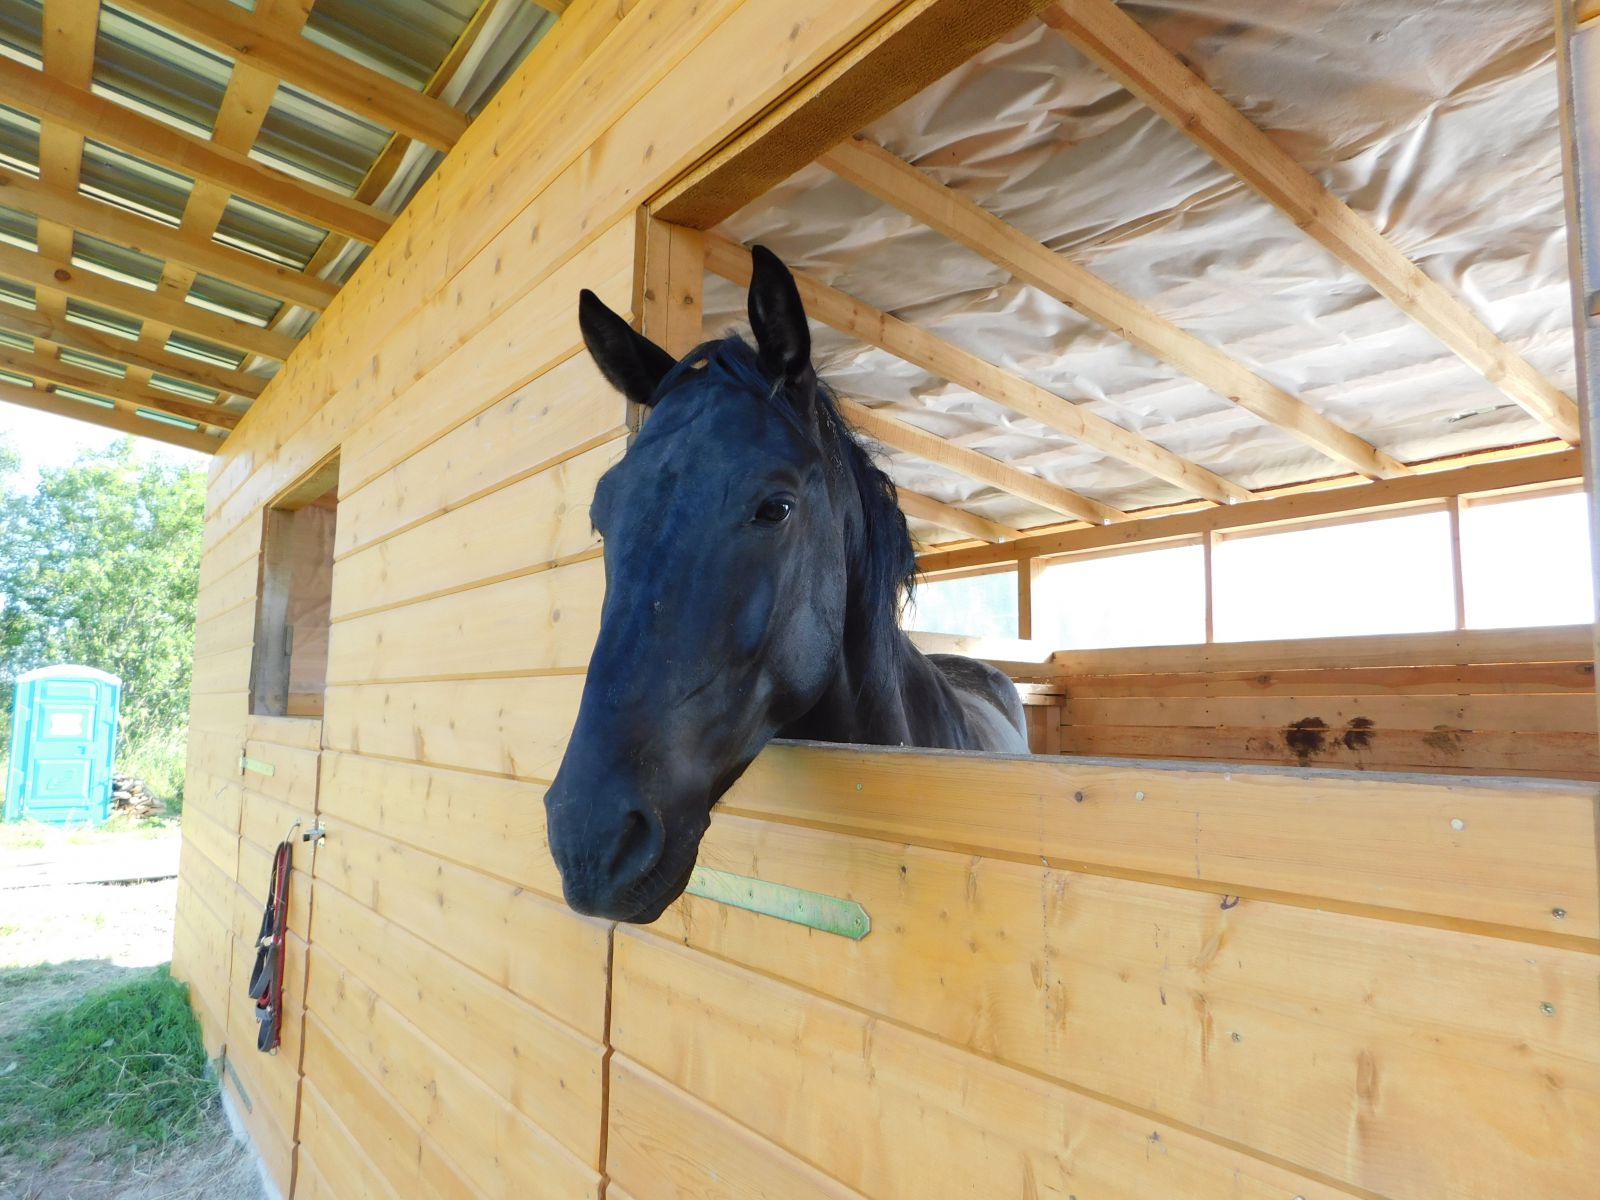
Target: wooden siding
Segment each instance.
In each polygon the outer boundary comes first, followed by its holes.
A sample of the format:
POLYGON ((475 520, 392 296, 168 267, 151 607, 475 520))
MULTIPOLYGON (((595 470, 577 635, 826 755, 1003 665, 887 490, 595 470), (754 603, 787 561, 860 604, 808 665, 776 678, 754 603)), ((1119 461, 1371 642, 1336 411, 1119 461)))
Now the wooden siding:
POLYGON ((210 478, 175 956, 232 1099, 280 1192, 301 1197, 845 1197, 929 1195, 1284 1197, 1579 1196, 1600 1165, 1583 1130, 1600 1116, 1600 925, 1594 789, 1586 785, 1404 781, 1233 769, 773 747, 712 822, 706 863, 864 902, 875 930, 858 944, 690 898, 649 930, 617 929, 567 911, 546 842, 542 795, 563 750, 595 632, 603 576, 586 509, 596 478, 623 452, 630 414, 580 351, 574 297, 588 286, 619 312, 645 311, 652 268, 640 207, 670 184, 704 213, 736 202, 742 154, 765 179, 818 139, 831 105, 853 118, 916 82, 913 69, 862 68, 944 30, 969 38, 1037 4, 903 0, 576 0, 404 212, 215 457, 210 478), (323 719, 251 716, 249 688, 265 509, 337 452, 341 466, 323 719), (273 845, 296 820, 327 827, 324 844, 296 844, 284 1046, 261 1056, 245 990, 273 845))
POLYGON ((1587 626, 1064 652, 1042 663, 1001 662, 1002 666, 1025 680, 1031 748, 1037 753, 1201 759, 1348 768, 1600 779, 1600 735, 1597 731, 1591 629, 1587 626))

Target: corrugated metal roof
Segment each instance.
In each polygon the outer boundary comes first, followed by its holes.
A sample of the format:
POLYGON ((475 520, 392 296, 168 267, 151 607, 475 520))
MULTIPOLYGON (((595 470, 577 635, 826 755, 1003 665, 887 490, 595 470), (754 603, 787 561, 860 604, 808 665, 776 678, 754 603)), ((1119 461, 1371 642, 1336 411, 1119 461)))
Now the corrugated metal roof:
MULTIPOLYGON (((101 5, 92 86, 94 93, 196 136, 209 138, 232 77, 232 61, 176 32, 108 2, 101 5)), ((427 88, 478 11, 478 0, 315 0, 302 36, 415 89, 427 88)), ((299 88, 280 82, 249 154, 256 160, 301 180, 355 196, 391 140, 391 131, 299 88)), ((79 184, 81 193, 172 227, 180 226, 195 183, 183 174, 90 138, 84 144, 79 184)), ((464 109, 479 105, 550 27, 555 16, 523 0, 487 0, 494 8, 493 30, 452 85, 448 101, 464 109)), ((312 263, 329 234, 321 228, 243 197, 229 197, 213 234, 215 241, 300 271, 312 263)), ((227 280, 198 274, 185 297, 191 303, 261 327, 281 321, 284 332, 301 333, 315 316, 227 280)), ((146 289, 159 285, 164 265, 159 259, 77 232, 72 255, 79 266, 146 289)), ((43 18, 41 0, 0 0, 0 55, 40 69, 43 18)), ((0 105, 0 165, 38 177, 39 122, 26 113, 0 105)), ((412 149, 377 204, 398 212, 442 156, 426 147, 412 149)), ((65 311, 69 321, 123 338, 138 338, 140 321, 71 299, 65 311)), ((231 369, 241 366, 241 354, 176 331, 165 345, 170 352, 231 369)), ((26 248, 36 247, 37 221, 27 213, 0 206, 0 241, 26 248)), ((367 251, 352 245, 322 265, 330 278, 345 278, 367 251)), ((0 279, 0 301, 32 308, 33 288, 0 279)), ((208 390, 168 379, 168 389, 188 397, 207 397, 208 390)), ((245 13, 255 10, 251 0, 233 2, 245 13)))

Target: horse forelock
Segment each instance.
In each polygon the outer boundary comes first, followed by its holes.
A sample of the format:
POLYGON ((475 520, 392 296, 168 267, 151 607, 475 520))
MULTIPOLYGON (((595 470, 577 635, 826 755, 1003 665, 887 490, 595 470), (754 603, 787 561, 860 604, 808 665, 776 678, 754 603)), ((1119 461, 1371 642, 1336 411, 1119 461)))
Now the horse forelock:
POLYGON ((819 379, 812 397, 798 397, 785 381, 766 373, 754 348, 741 337, 731 336, 701 344, 683 358, 663 379, 656 392, 656 404, 689 383, 721 384, 761 397, 841 474, 858 496, 862 518, 859 529, 852 528, 848 548, 852 580, 859 593, 855 598, 862 636, 883 649, 897 637, 899 613, 913 592, 916 570, 915 554, 894 484, 841 413, 834 390, 819 379))

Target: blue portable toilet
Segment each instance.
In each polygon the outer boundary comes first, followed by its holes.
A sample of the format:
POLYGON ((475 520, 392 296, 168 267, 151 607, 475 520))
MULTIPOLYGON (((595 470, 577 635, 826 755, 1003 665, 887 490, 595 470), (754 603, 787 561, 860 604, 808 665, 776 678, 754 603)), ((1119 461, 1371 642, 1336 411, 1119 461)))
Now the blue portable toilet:
POLYGON ((9 768, 6 781, 5 820, 27 819, 54 824, 101 822, 109 817, 113 766, 122 680, 90 667, 63 665, 34 670, 18 677, 16 684, 9 768))

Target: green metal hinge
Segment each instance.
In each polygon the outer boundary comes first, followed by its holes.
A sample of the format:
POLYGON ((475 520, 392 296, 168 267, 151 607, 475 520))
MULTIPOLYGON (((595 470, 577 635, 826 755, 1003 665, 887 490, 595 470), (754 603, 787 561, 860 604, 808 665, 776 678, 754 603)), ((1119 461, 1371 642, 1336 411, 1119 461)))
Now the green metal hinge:
POLYGON ((686 890, 689 894, 859 941, 871 931, 870 916, 859 902, 703 867, 695 867, 686 890))
POLYGON ((240 773, 253 772, 268 776, 275 776, 275 768, 272 763, 241 754, 239 761, 240 773))

